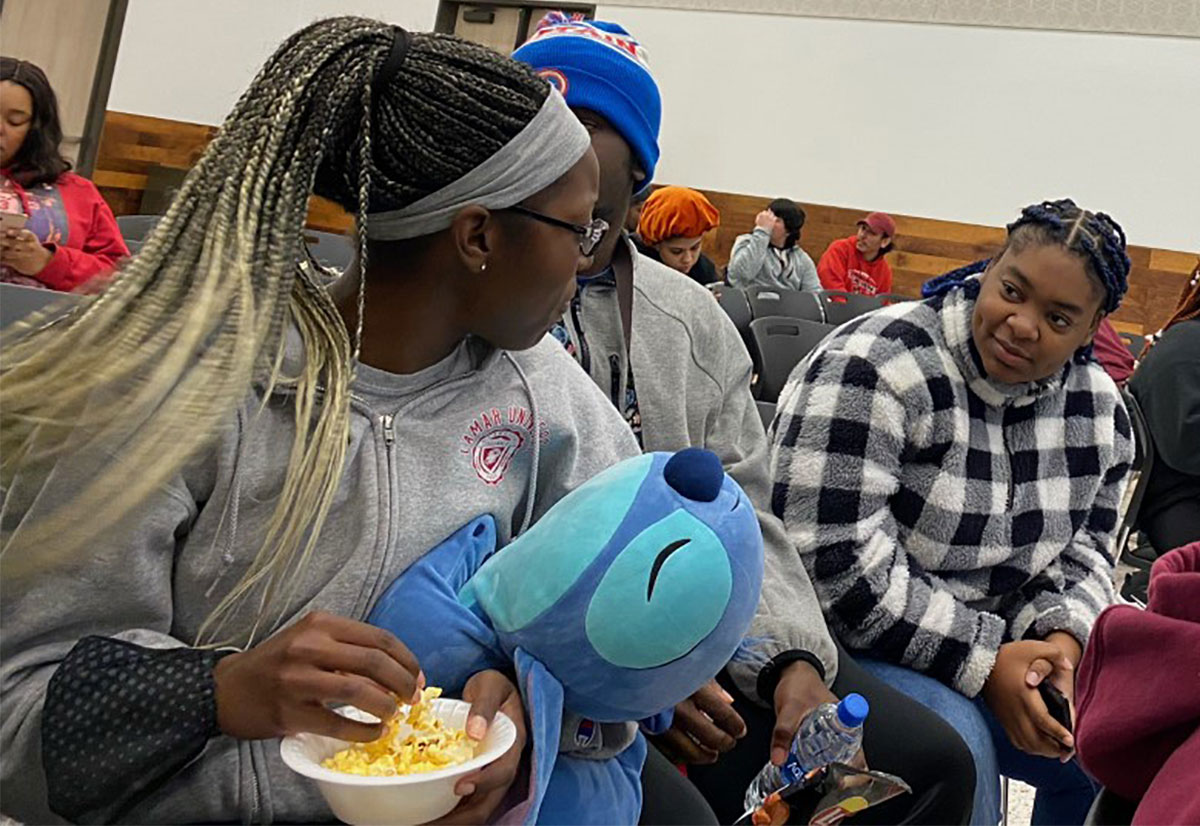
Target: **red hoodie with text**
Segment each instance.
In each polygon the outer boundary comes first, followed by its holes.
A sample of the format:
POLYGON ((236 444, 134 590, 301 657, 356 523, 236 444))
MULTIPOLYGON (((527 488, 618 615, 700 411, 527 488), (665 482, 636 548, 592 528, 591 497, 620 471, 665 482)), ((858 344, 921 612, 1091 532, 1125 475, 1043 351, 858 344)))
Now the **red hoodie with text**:
POLYGON ((1099 616, 1078 670, 1076 744, 1083 767, 1110 791, 1127 800, 1139 802, 1132 824, 1200 824, 1200 541, 1169 552, 1153 564, 1147 611, 1125 605, 1110 607, 1099 616))
POLYGON ((829 290, 840 290, 856 294, 872 295, 890 292, 892 287, 892 271, 883 252, 872 261, 868 261, 856 247, 857 237, 851 236, 832 242, 821 257, 818 266, 818 276, 823 288, 829 290))

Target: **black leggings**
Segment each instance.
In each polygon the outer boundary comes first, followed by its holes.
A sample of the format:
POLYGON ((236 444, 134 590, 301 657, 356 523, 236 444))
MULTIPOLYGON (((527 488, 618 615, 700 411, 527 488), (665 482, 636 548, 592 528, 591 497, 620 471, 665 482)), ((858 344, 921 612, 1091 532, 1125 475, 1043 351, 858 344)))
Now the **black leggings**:
POLYGON ((1172 550, 1200 539, 1200 502, 1184 499, 1173 504, 1150 515, 1139 517, 1139 528, 1147 537, 1154 548, 1160 556, 1172 550))
MULTIPOLYGON (((913 700, 864 671, 839 646, 839 671, 831 690, 840 697, 855 691, 867 698, 872 709, 864 727, 864 751, 870 767, 902 777, 913 789, 912 795, 904 795, 855 815, 847 824, 966 824, 970 819, 975 782, 974 763, 968 748, 956 732, 942 719, 913 700)), ((747 733, 730 752, 723 755, 715 765, 689 767, 688 776, 710 804, 720 823, 730 824, 742 814, 745 790, 768 758, 775 714, 743 696, 724 672, 717 679, 735 698, 734 706, 746 723, 747 733)), ((693 820, 665 820, 661 823, 689 823, 693 820)))
POLYGON ((639 822, 640 826, 715 826, 718 822, 711 808, 697 789, 653 744, 649 744, 646 762, 642 772, 643 806, 639 822))

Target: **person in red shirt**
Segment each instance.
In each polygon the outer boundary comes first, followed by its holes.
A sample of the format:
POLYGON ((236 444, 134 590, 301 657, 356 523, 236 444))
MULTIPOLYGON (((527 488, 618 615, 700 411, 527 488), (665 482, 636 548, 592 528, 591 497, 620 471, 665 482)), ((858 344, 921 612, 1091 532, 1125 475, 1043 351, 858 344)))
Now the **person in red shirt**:
POLYGON ((58 150, 62 137, 56 98, 44 71, 32 63, 4 56, 0 61, 0 212, 25 216, 24 227, 9 227, 0 238, 0 282, 71 292, 98 275, 109 272, 120 259, 130 255, 111 211, 91 181, 69 172, 70 166, 58 150))
POLYGON ((824 289, 871 295, 891 292, 892 285, 892 271, 884 256, 893 248, 895 224, 891 216, 881 212, 872 212, 857 223, 856 235, 834 241, 829 246, 818 263, 818 276, 824 289))

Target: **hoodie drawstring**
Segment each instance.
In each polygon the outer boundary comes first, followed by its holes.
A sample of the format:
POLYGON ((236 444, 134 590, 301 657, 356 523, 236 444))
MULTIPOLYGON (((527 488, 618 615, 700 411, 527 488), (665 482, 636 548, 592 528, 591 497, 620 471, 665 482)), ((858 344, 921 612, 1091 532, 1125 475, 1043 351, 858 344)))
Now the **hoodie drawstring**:
POLYGON ((537 406, 536 398, 526 375, 521 367, 508 351, 504 351, 503 356, 514 369, 519 377, 529 401, 532 421, 532 454, 531 469, 527 491, 527 500, 524 517, 519 527, 513 534, 514 538, 525 532, 532 522, 536 496, 540 457, 541 426, 537 406))

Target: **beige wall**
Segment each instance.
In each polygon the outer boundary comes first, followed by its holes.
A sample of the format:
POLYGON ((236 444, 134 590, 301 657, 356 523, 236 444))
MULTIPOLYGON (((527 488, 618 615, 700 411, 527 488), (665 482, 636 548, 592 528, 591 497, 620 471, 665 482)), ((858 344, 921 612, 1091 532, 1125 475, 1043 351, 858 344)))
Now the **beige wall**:
POLYGON ((1072 197, 1085 206, 1110 212, 1125 228, 1131 243, 1166 249, 1193 250, 1200 246, 1200 171, 1195 148, 1200 119, 1200 42, 1187 38, 837 19, 824 17, 721 13, 620 6, 603 1, 596 6, 599 19, 620 21, 645 47, 663 97, 662 154, 655 180, 715 191, 789 196, 801 202, 872 209, 987 226, 1002 226, 1015 218, 1021 206, 1047 198, 1072 197))
POLYGON ((396 24, 413 31, 433 30, 438 4, 437 0, 129 0, 107 108, 111 110, 210 125, 219 125, 262 64, 286 37, 317 19, 340 15, 359 15, 396 24))
POLYGON ((6 55, 30 61, 40 66, 47 74, 58 98, 64 134, 63 153, 72 160, 77 160, 83 136, 111 0, 5 0, 0 18, 0 50, 6 55))
POLYGON ((487 46, 504 54, 511 53, 515 46, 521 22, 521 8, 497 6, 486 8, 492 15, 492 21, 488 23, 474 23, 466 21, 463 17, 475 7, 464 5, 459 7, 454 29, 456 35, 487 46))

